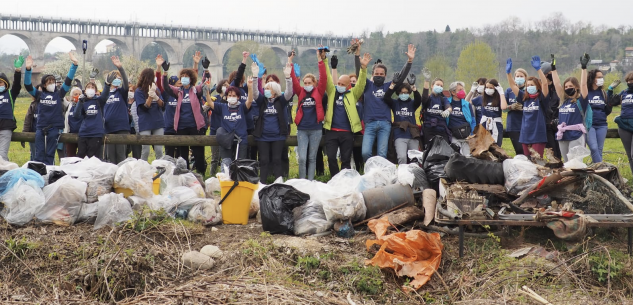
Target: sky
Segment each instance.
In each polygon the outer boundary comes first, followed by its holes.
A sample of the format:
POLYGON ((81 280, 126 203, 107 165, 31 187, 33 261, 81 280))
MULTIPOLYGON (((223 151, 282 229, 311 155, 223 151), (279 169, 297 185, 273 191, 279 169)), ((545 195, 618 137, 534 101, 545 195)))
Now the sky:
MULTIPOLYGON (((517 16, 524 22, 536 22, 561 11, 573 24, 579 21, 610 26, 631 25, 631 0, 612 0, 607 3, 601 3, 596 1, 544 0, 519 1, 513 0, 464 1, 458 0, 447 2, 443 1, 391 0, 326 0, 314 1, 280 0, 269 1, 257 0, 242 0, 238 2, 215 1, 191 2, 196 4, 180 6, 174 1, 163 0, 118 2, 115 6, 93 1, 74 1, 71 5, 56 5, 52 1, 31 0, 26 7, 22 1, 3 1, 1 15, 37 16, 99 20, 136 21, 142 23, 184 25, 208 27, 321 34, 331 33, 342 36, 357 35, 365 31, 373 32, 381 28, 384 33, 401 31, 418 32, 432 30, 443 31, 448 23, 451 29, 481 27, 487 24, 496 24, 512 16, 517 16)), ((18 38, 3 36, 0 40, 0 52, 15 53, 26 46, 18 38)), ((46 52, 67 51, 73 45, 61 38, 50 42, 46 52)), ((97 52, 103 52, 107 43, 103 43, 97 47, 97 52)))

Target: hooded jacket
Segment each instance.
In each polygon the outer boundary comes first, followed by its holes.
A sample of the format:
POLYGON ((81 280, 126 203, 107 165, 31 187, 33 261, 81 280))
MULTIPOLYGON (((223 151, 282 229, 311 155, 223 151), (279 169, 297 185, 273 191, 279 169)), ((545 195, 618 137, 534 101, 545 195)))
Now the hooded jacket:
POLYGON ((202 100, 202 85, 206 80, 206 74, 203 78, 201 84, 196 86, 192 85, 187 89, 184 88, 184 86, 180 87, 169 85, 168 78, 166 74, 163 77, 163 85, 165 90, 168 94, 177 98, 177 104, 174 117, 174 130, 178 132, 178 125, 179 123, 181 106, 185 91, 189 90, 189 97, 192 110, 196 124, 197 130, 199 130, 207 126, 201 109, 203 103, 199 102, 202 100))
POLYGON ((4 92, 0 92, 0 101, 2 101, 2 104, 0 104, 0 130, 14 130, 17 128, 16 121, 14 115, 14 111, 15 101, 20 92, 21 88, 22 88, 21 71, 14 71, 14 81, 12 85, 8 78, 4 73, 0 73, 0 79, 6 84, 6 88, 4 92), (5 100, 8 103, 5 106, 5 100))
MULTIPOLYGON (((360 119, 357 111, 356 104, 357 100, 363 95, 365 88, 366 82, 367 68, 362 68, 358 76, 356 85, 351 90, 344 93, 344 105, 353 133, 361 131, 362 127, 360 119)), ((331 130, 333 117, 333 113, 337 90, 336 89, 331 74, 328 63, 328 59, 327 58, 322 61, 326 67, 327 83, 326 91, 328 98, 327 108, 324 121, 324 129, 331 130)))

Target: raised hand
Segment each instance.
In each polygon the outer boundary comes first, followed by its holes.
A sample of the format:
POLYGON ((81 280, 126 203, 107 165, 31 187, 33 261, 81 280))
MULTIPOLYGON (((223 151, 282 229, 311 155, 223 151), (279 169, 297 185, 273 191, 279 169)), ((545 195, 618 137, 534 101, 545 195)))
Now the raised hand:
POLYGON ((106 84, 110 85, 117 77, 117 73, 116 75, 115 71, 111 71, 108 75, 106 79, 106 84))
POLYGON ((258 76, 259 78, 260 69, 256 62, 252 62, 251 67, 252 75, 254 76, 258 76))
POLYGON ((406 79, 409 84, 409 85, 414 86, 416 82, 416 75, 412 73, 410 73, 409 77, 406 78, 408 79, 406 79))
POLYGON ((253 84, 253 79, 254 81, 253 77, 248 77, 247 80, 247 86, 250 88, 252 88, 253 84))
POLYGON ((25 61, 26 66, 25 66, 27 70, 30 70, 32 68, 33 64, 32 56, 28 55, 25 61))
POLYGON ((337 69, 338 61, 338 57, 335 55, 333 55, 330 60, 331 68, 333 69, 337 69))
POLYGON ((367 68, 368 63, 370 62, 372 58, 371 57, 369 53, 365 53, 361 59, 360 58, 361 68, 367 68))
POLYGON ((512 70, 512 64, 513 66, 512 59, 510 58, 508 58, 506 62, 506 69, 505 67, 506 74, 510 74, 512 70))
POLYGON ((162 65, 165 61, 161 54, 158 54, 155 60, 156 64, 158 67, 162 66, 162 65))
POLYGON ((393 75, 392 83, 398 83, 398 82, 400 78, 400 72, 395 72, 393 75))
POLYGON ((15 69, 21 69, 22 65, 23 65, 25 60, 23 56, 19 56, 15 61, 14 59, 14 65, 15 69))
POLYGON ((292 70, 292 64, 288 63, 287 63, 283 70, 284 74, 286 78, 290 78, 292 70))
POLYGON ((479 85, 479 83, 475 81, 475 82, 472 83, 470 92, 474 93, 477 89, 479 85))
POLYGON ((98 74, 99 74, 99 70, 97 68, 93 68, 90 73, 88 78, 95 79, 98 74))
POLYGON ((294 49, 288 52, 288 61, 291 62, 292 62, 294 57, 295 57, 296 53, 294 49))
POLYGON ((407 55, 409 63, 410 62, 412 62, 415 57, 415 53, 417 49, 413 44, 409 44, 408 47, 408 51, 404 53, 407 55))
POLYGON ((247 60, 245 59, 248 58, 250 54, 248 51, 243 51, 242 56, 243 56, 243 60, 247 60))
POLYGON ((324 45, 318 45, 318 50, 317 48, 318 53, 321 57, 322 60, 326 58, 326 51, 323 46, 324 45))
POLYGON ((581 68, 584 69, 582 70, 587 69, 587 64, 588 64, 590 60, 590 56, 586 53, 584 53, 584 55, 580 57, 581 68))
POLYGON ((71 61, 72 61, 74 65, 78 65, 78 61, 74 53, 74 52, 70 51, 72 52, 69 52, 69 57, 71 61))
POLYGON ((122 65, 118 56, 112 56, 111 58, 112 62, 117 68, 121 68, 122 66, 122 65))
POLYGON ((259 62, 256 54, 251 54, 250 56, 253 62, 257 63, 258 65, 259 63, 259 62))
POLYGON ((196 51, 193 56, 194 67, 195 66, 197 67, 201 59, 201 53, 200 51, 196 51))
POLYGON ((295 75, 297 78, 300 78, 300 67, 296 62, 294 65, 294 69, 295 75))
POLYGON ((555 55, 553 54, 551 54, 551 70, 554 71, 556 70, 556 62, 555 55))
POLYGON ((505 95, 505 93, 502 87, 499 85, 500 86, 496 86, 495 88, 500 95, 505 95))
POLYGON ((616 80, 607 88, 610 90, 612 90, 616 88, 616 87, 620 85, 621 81, 620 80, 616 80))
POLYGON ((425 81, 430 82, 431 78, 431 73, 429 69, 425 67, 424 67, 422 71, 422 74, 425 79, 425 81))
POLYGON ((541 60, 539 56, 533 56, 531 62, 532 67, 536 70, 539 71, 541 68, 541 60))
POLYGON ((202 65, 204 69, 208 69, 210 64, 210 62, 206 55, 202 61, 202 65))

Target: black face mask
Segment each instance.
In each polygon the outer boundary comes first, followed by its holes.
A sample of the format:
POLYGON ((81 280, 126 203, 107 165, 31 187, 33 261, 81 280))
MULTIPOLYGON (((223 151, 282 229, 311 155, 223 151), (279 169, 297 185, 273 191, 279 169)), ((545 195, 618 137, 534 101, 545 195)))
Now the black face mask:
POLYGON ((355 87, 355 84, 351 84, 351 87, 355 87))
POLYGON ((574 96, 576 93, 576 89, 574 88, 567 88, 566 90, 565 88, 565 93, 569 96, 574 96))
POLYGON ((627 83, 628 88, 631 90, 633 90, 633 83, 627 83))
POLYGON ((384 84, 385 78, 384 76, 374 76, 373 78, 373 82, 378 86, 382 86, 384 84))
POLYGON ((547 76, 546 74, 546 78, 551 81, 553 81, 552 76, 552 74, 548 74, 547 76))

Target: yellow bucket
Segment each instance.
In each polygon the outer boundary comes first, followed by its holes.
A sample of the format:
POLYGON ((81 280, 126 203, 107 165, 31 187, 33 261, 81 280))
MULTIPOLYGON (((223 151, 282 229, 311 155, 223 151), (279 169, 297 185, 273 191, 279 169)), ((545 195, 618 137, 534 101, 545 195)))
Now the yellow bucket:
MULTIPOLYGON (((115 193, 119 194, 123 194, 125 198, 127 198, 134 195, 134 193, 131 189, 125 188, 115 187, 114 189, 115 193)), ((161 179, 157 177, 155 177, 153 181, 153 185, 152 186, 153 192, 156 196, 160 194, 160 185, 161 179)))
MULTIPOLYGON (((222 216, 224 224, 240 224, 245 225, 248 223, 250 206, 254 191, 258 189, 258 185, 245 182, 239 182, 222 203, 222 216)), ((221 191, 221 198, 223 199, 234 185, 234 181, 220 181, 221 191)))

